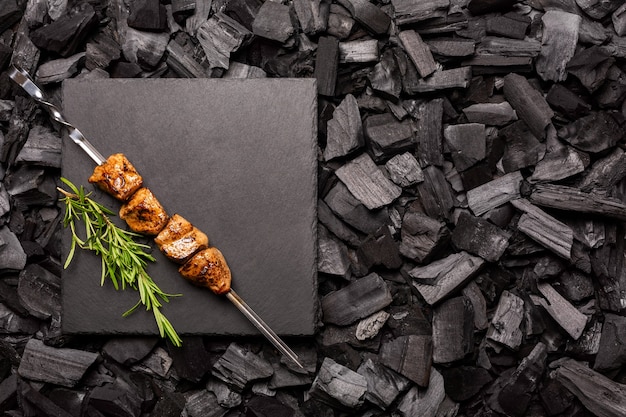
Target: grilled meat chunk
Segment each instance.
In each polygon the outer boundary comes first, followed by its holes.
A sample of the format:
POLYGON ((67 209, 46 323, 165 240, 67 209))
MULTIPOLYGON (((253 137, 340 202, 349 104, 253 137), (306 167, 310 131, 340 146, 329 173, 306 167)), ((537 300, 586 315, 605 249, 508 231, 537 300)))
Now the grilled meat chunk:
POLYGON ((199 250, 204 249, 208 247, 208 237, 188 221, 178 214, 174 214, 169 220, 166 226, 159 233, 154 240, 163 254, 171 260, 177 263, 183 263, 199 250))
POLYGON ((117 199, 123 201, 127 201, 143 184, 142 178, 127 158, 121 153, 111 155, 103 164, 96 167, 88 180, 91 183, 95 183, 97 186, 117 199))
POLYGON ((208 288, 216 294, 224 294, 230 291, 231 277, 231 272, 221 252, 216 247, 210 247, 196 253, 183 265, 179 269, 180 274, 192 283, 196 285, 208 288))
POLYGON ((125 220, 131 230, 135 232, 150 235, 156 235, 164 228, 168 221, 168 215, 164 209, 149 189, 143 187, 133 194, 131 198, 121 207, 119 214, 121 219, 125 220))

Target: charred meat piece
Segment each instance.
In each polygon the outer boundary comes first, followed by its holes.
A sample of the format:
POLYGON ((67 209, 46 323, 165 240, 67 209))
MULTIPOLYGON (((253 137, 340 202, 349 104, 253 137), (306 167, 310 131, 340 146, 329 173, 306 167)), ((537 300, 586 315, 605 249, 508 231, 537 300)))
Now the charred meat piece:
POLYGON ((171 260, 177 263, 183 263, 199 250, 204 249, 208 247, 208 237, 188 221, 178 214, 174 214, 169 220, 167 224, 154 240, 163 254, 171 260))
POLYGON ((230 291, 231 277, 230 270, 221 252, 216 247, 210 247, 200 251, 193 256, 183 265, 179 269, 180 274, 192 283, 199 286, 206 287, 217 294, 224 294, 230 291))
POLYGON ((121 208, 119 214, 121 219, 125 220, 131 230, 135 232, 150 235, 156 235, 164 228, 168 221, 168 216, 165 210, 154 196, 150 190, 144 187, 139 189, 121 208))
POLYGON ((103 164, 96 167, 88 181, 95 184, 100 188, 117 199, 123 201, 127 201, 143 184, 142 178, 127 158, 121 153, 111 155, 103 164))

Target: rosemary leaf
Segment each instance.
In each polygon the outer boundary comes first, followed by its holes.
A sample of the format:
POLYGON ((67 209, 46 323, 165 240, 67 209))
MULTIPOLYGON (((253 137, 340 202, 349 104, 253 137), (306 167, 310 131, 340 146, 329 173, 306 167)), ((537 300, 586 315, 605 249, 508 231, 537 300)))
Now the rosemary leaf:
POLYGON ((61 178, 71 191, 57 188, 64 195, 61 199, 65 204, 66 208, 63 222, 64 226, 70 228, 72 239, 67 258, 64 264, 64 268, 68 267, 75 254, 76 247, 92 251, 101 258, 101 285, 105 284, 107 276, 116 290, 130 288, 139 292, 139 301, 130 309, 122 314, 125 317, 137 310, 141 305, 145 306, 146 311, 152 311, 161 337, 166 337, 176 346, 182 346, 182 341, 170 322, 160 310, 162 302, 169 302, 169 297, 181 294, 168 294, 162 291, 146 271, 148 262, 154 262, 155 258, 147 250, 150 246, 135 241, 139 234, 120 228, 111 221, 109 216, 114 215, 112 211, 90 198, 90 193, 86 193, 83 186, 77 187, 65 178, 61 178), (84 225, 84 238, 80 237, 76 226, 79 221, 84 225))

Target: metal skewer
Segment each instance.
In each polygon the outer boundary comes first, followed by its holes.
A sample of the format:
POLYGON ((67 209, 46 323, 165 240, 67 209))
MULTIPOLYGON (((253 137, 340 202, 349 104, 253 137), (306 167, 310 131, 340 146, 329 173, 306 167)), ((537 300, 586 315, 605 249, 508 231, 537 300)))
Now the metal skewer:
MULTIPOLYGON (((66 121, 61 112, 55 105, 45 100, 43 92, 32 79, 28 73, 22 69, 12 65, 9 69, 8 76, 20 86, 34 99, 46 108, 52 118, 66 127, 70 138, 85 151, 90 158, 98 165, 103 164, 106 160, 75 126, 66 121)), ((225 294, 226 298, 232 302, 244 315, 272 344, 278 350, 300 368, 304 369, 304 367, 300 362, 296 353, 292 351, 289 347, 252 309, 232 288, 228 293, 225 294)))

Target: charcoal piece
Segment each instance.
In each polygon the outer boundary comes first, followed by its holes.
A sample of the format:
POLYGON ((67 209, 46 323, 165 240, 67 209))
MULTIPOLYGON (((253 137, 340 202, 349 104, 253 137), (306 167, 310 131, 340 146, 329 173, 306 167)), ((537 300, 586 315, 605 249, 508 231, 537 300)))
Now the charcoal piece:
POLYGON ((626 320, 624 317, 609 313, 605 315, 598 350, 593 369, 599 372, 605 372, 614 370, 620 368, 626 361, 626 348, 622 342, 624 340, 626 329, 626 320))
POLYGON ((339 42, 337 38, 330 36, 328 37, 320 37, 318 43, 317 54, 315 64, 315 77, 317 81, 317 90, 320 95, 327 96, 334 96, 337 79, 337 72, 339 57, 339 42))
POLYGON ((565 412, 572 404, 574 397, 575 396, 562 385, 553 378, 549 377, 546 382, 542 383, 538 393, 543 407, 549 416, 554 416, 565 412))
POLYGON ((477 330, 484 330, 488 328, 489 324, 487 316, 487 309, 486 300, 479 286, 474 281, 470 281, 462 290, 462 295, 471 303, 473 311, 474 327, 477 330))
POLYGON ((431 373, 433 341, 431 335, 410 335, 408 336, 400 336, 385 343, 381 346, 380 355, 380 359, 381 363, 390 369, 407 378, 421 387, 427 387, 431 373))
POLYGON ((541 282, 536 285, 539 291, 546 299, 538 298, 534 298, 535 302, 539 302, 563 329, 576 341, 580 337, 587 323, 587 317, 579 311, 564 298, 548 283, 541 282))
POLYGON ((345 164, 336 171, 337 176, 347 187, 356 198, 370 210, 380 208, 391 203, 400 196, 402 190, 397 186, 386 178, 380 169, 374 162, 368 154, 364 153, 345 164))
POLYGON ((45 205, 54 201, 57 199, 56 185, 51 177, 45 175, 45 169, 23 165, 15 171, 11 172, 5 179, 5 185, 7 191, 14 201, 24 205, 45 205))
POLYGON ((333 118, 327 122, 327 144, 324 153, 324 159, 328 161, 338 157, 345 156, 358 149, 364 144, 363 129, 358 104, 354 96, 349 93, 336 108, 333 112, 333 118))
POLYGON ((375 161, 379 162, 383 160, 391 154, 414 149, 415 147, 415 140, 413 124, 409 119, 398 121, 394 116, 389 113, 370 115, 363 123, 363 128, 365 136, 372 151, 375 161))
POLYGON ((475 216, 480 216, 492 209, 500 206, 510 201, 520 197, 520 188, 523 178, 519 171, 514 171, 467 191, 467 197, 469 206, 475 216))
POLYGON ((379 49, 379 42, 375 39, 366 39, 364 40, 359 40, 343 42, 339 43, 339 62, 344 64, 349 63, 360 63, 377 62, 380 56, 379 49))
POLYGON ((554 372, 556 380, 576 396, 580 400, 587 410, 598 416, 617 417, 626 414, 626 386, 611 380, 605 376, 591 369, 586 365, 573 359, 566 358, 553 364, 556 369, 554 372))
POLYGON ((350 270, 350 262, 347 250, 344 244, 336 239, 324 228, 320 226, 318 230, 318 251, 317 268, 318 272, 341 277, 347 277, 350 270))
POLYGON ((540 142, 528 128, 528 126, 522 121, 517 121, 499 131, 500 137, 504 139, 505 143, 504 153, 502 157, 502 164, 505 172, 510 173, 534 165, 545 156, 546 145, 540 142))
POLYGON ((520 218, 518 222, 517 228, 531 238, 556 254, 568 260, 572 259, 573 234, 573 230, 566 225, 524 199, 511 201, 516 208, 524 213, 520 218))
POLYGON ((556 288, 565 298, 574 302, 583 300, 592 297, 594 294, 593 282, 590 276, 580 271, 574 270, 570 271, 566 271, 558 277, 559 284, 556 288))
POLYGON ((40 319, 47 319, 54 315, 59 315, 61 311, 60 293, 61 287, 61 279, 45 269, 35 264, 29 265, 21 272, 18 287, 18 296, 22 305, 28 310, 31 315, 40 319))
POLYGON ((433 363, 448 363, 463 359, 468 354, 473 350, 474 346, 473 329, 474 331, 474 313, 472 305, 468 299, 462 296, 449 299, 438 305, 433 311, 433 332, 432 336, 433 354, 433 363))
POLYGON ((295 30, 291 20, 290 11, 288 6, 273 2, 265 2, 259 9, 252 24, 252 32, 258 36, 284 43, 294 34, 295 30))
POLYGON ((472 67, 472 74, 476 76, 481 75, 504 74, 508 74, 514 72, 530 72, 533 68, 533 58, 530 56, 510 56, 495 54, 477 54, 473 58, 462 61, 462 65, 466 65, 472 67))
POLYGON ((356 321, 382 309, 389 305, 392 301, 392 297, 389 289, 387 285, 379 275, 372 273, 365 277, 358 279, 342 289, 332 292, 323 297, 321 301, 321 305, 325 322, 340 325, 348 325, 356 321))
POLYGON ((16 158, 16 162, 20 162, 48 167, 60 168, 61 164, 61 139, 50 129, 40 125, 36 125, 28 132, 28 139, 20 151, 16 158))
POLYGON ((60 82, 75 75, 78 71, 79 67, 85 62, 85 53, 81 52, 67 58, 63 58, 49 61, 39 66, 39 67, 35 75, 35 78, 38 83, 43 85, 53 83, 60 82))
POLYGON ((0 229, 0 270, 21 270, 26 266, 27 256, 16 235, 6 226, 2 226, 0 229))
POLYGON ((171 40, 168 44, 166 50, 167 54, 166 63, 175 73, 184 78, 203 78, 208 76, 208 71, 197 62, 192 55, 187 52, 181 45, 174 40, 171 40))
POLYGON ((391 234, 388 227, 383 226, 373 234, 368 236, 358 248, 357 255, 362 263, 369 269, 375 266, 383 266, 389 269, 398 269, 402 264, 398 247, 391 234))
POLYGON ((418 146, 416 155, 422 167, 429 165, 443 166, 443 138, 442 134, 443 130, 442 126, 443 122, 443 99, 438 98, 425 102, 419 106, 416 117, 417 119, 416 125, 418 146))
POLYGON ((22 19, 15 34, 14 46, 10 59, 11 64, 18 66, 31 74, 35 72, 39 63, 41 52, 39 48, 31 41, 30 34, 30 30, 25 19, 22 19))
POLYGON ((497 307, 486 335, 487 339, 497 342, 513 350, 518 350, 522 341, 523 335, 521 326, 524 319, 524 303, 523 299, 505 290, 501 295, 497 307))
POLYGON ((624 257, 620 255, 624 249, 624 231, 622 227, 617 225, 606 227, 606 232, 605 243, 597 249, 591 251, 590 255, 595 284, 597 301, 600 308, 611 312, 622 313, 624 309, 621 295, 626 287, 623 276, 624 257))
MULTIPOLYGON (((329 355, 333 352, 338 352, 345 349, 342 348, 347 346, 351 349, 377 350, 380 346, 381 335, 378 334, 369 339, 365 339, 361 340, 356 337, 356 329, 362 321, 379 313, 385 313, 382 310, 363 319, 349 326, 338 326, 326 324, 321 335, 321 345, 324 347, 323 354, 329 355)), ((354 351, 348 351, 351 353, 343 352, 338 356, 333 354, 333 357, 350 367, 356 367, 360 361, 353 362, 352 359, 342 359, 342 356, 352 355, 352 353, 359 355, 354 351)))
POLYGON ((34 388, 27 381, 20 381, 18 385, 20 408, 30 415, 45 416, 71 417, 72 415, 56 404, 47 397, 34 388))
POLYGON ((329 4, 320 0, 309 1, 297 0, 293 2, 294 9, 304 33, 311 36, 325 31, 327 27, 330 9, 329 4))
POLYGON ((29 315, 29 311, 22 305, 19 299, 16 286, 10 285, 4 281, 0 281, 0 302, 11 311, 16 313, 21 316, 26 317, 29 315))
MULTIPOLYGON (((329 231, 347 244, 353 247, 357 247, 360 243, 360 235, 337 217, 323 200, 318 200, 318 208, 317 206, 318 219, 326 228, 329 231)), ((320 242, 321 236, 318 236, 318 245, 320 242)))
POLYGON ((0 380, 0 410, 7 411, 12 409, 17 406, 17 391, 18 387, 17 382, 17 375, 14 374, 9 376, 5 379, 0 380))
POLYGON ((422 213, 410 210, 406 212, 402 220, 401 239, 399 250, 403 256, 421 263, 426 263, 436 254, 446 246, 449 241, 450 233, 445 223, 434 219, 422 213))
POLYGON ((581 191, 577 188, 552 184, 538 184, 534 186, 530 195, 530 201, 541 206, 582 213, 604 216, 620 220, 626 220, 626 205, 617 199, 609 197, 593 192, 586 193, 581 191))
POLYGON ((393 403, 400 393, 405 391, 410 385, 410 381, 401 375, 380 364, 368 359, 359 366, 357 373, 365 377, 367 382, 367 390, 365 399, 383 409, 387 409, 393 403))
POLYGON ((55 21, 31 32, 30 37, 32 41, 38 48, 67 57, 73 54, 83 43, 86 38, 90 33, 98 24, 98 19, 94 10, 91 6, 87 6, 81 11, 71 16, 67 15, 61 17, 55 21))
POLYGON ((623 101, 626 96, 626 74, 619 68, 616 65, 612 65, 607 74, 607 79, 603 85, 595 92, 594 97, 600 108, 614 108, 619 106, 623 101))
POLYGON ((22 16, 23 12, 15 0, 2 0, 0 3, 0 33, 2 33, 9 28, 19 21, 22 16))
POLYGON ((449 125, 444 130, 444 137, 449 150, 457 170, 464 171, 482 160, 486 157, 486 144, 485 125, 477 123, 449 125))
POLYGON ((552 108, 573 119, 576 119, 585 115, 588 114, 591 109, 591 105, 578 95, 558 82, 551 87, 546 96, 546 100, 552 108))
POLYGON ((341 182, 337 182, 335 186, 330 190, 324 200, 334 213, 344 221, 356 229, 367 234, 373 233, 383 225, 389 222, 389 218, 386 209, 374 211, 370 211, 353 196, 345 185, 341 182))
POLYGON ((390 316, 390 314, 382 310, 359 321, 356 328, 355 335, 357 340, 364 341, 368 339, 371 339, 377 336, 384 325, 390 316))
POLYGON ((9 122, 13 109, 15 106, 15 101, 11 100, 0 100, 0 121, 3 122, 9 122))
POLYGON ((463 109, 463 112, 470 123, 475 123, 496 126, 503 126, 517 120, 517 116, 509 103, 505 101, 500 103, 479 103, 471 105, 463 109))
POLYGON ((547 126, 551 124, 551 118, 555 115, 540 92, 530 85, 527 79, 517 74, 508 74, 504 79, 504 94, 506 99, 516 111, 519 118, 524 121, 536 137, 540 140, 545 136, 545 130, 547 126))
POLYGON ((138 31, 132 28, 128 28, 125 35, 125 41, 122 46, 124 55, 131 64, 137 64, 141 67, 145 67, 152 68, 157 66, 161 60, 167 48, 169 40, 169 36, 164 33, 157 33, 138 31))
POLYGON ((253 417, 290 417, 294 416, 294 409, 284 404, 275 398, 263 396, 254 396, 246 405, 246 416, 253 417))
POLYGON ((228 410, 220 406, 215 395, 207 390, 200 390, 188 395, 186 401, 184 409, 189 417, 224 417, 228 412, 228 410))
POLYGON ((365 377, 344 366, 340 365, 330 358, 326 357, 323 362, 313 383, 309 392, 311 396, 334 407, 347 408, 355 408, 362 405, 367 391, 367 381, 365 377))
POLYGON ((380 96, 394 102, 398 102, 402 88, 400 73, 393 51, 387 48, 383 53, 379 60, 368 77, 372 90, 380 96))
POLYGON ((426 388, 422 388, 415 386, 410 389, 400 400, 396 409, 402 417, 420 416, 427 417, 435 417, 441 404, 445 398, 444 381, 442 376, 437 370, 433 368, 430 374, 430 378, 426 388))
POLYGON ((428 46, 417 32, 413 30, 406 30, 397 34, 406 52, 415 66, 419 74, 423 78, 431 74, 437 69, 437 65, 428 46))
POLYGON ((588 15, 594 19, 601 19, 608 15, 618 8, 622 3, 618 0, 608 0, 604 1, 598 0, 576 0, 576 2, 581 9, 588 15))
POLYGON ((462 212, 458 219, 456 226, 451 236, 453 245, 459 250, 464 250, 468 252, 481 257, 490 262, 497 262, 504 253, 508 246, 508 241, 511 235, 510 233, 500 228, 481 218, 473 216, 466 212, 462 212))
POLYGON ((16 313, 19 309, 14 310, 6 306, 2 303, 0 303, 0 328, 3 333, 10 334, 32 334, 38 331, 40 326, 39 321, 31 317, 21 315, 16 313))
POLYGON ((559 130, 558 136, 576 148, 585 152, 598 153, 606 150, 612 147, 623 138, 623 133, 619 125, 611 114, 607 112, 593 112, 588 115, 577 120, 559 130))
POLYGON ((520 14, 511 12, 506 14, 493 16, 488 18, 486 24, 486 33, 517 39, 524 39, 527 31, 531 23, 531 19, 527 16, 524 16, 520 14))
POLYGON ((460 57, 465 57, 473 55, 475 50, 475 41, 470 40, 451 38, 437 38, 431 39, 425 41, 433 54, 442 57, 451 57, 455 58, 460 57))
POLYGON ((439 219, 445 219, 449 221, 452 219, 452 210, 456 201, 451 187, 441 169, 432 165, 427 167, 423 171, 424 177, 424 181, 417 184, 417 192, 425 212, 428 216, 439 219))
POLYGON ((572 58, 569 63, 567 68, 568 72, 578 78, 589 92, 595 92, 605 82, 609 69, 613 65, 614 60, 609 53, 597 46, 593 46, 579 51, 572 58))
POLYGON ((617 147, 610 153, 594 162, 584 175, 579 185, 580 190, 584 192, 594 191, 600 193, 606 193, 626 175, 626 153, 617 147))
POLYGON ((491 408, 504 414, 510 416, 520 417, 525 415, 528 408, 534 392, 537 388, 542 377, 546 366, 547 353, 547 348, 545 344, 539 342, 528 355, 524 358, 516 369, 512 372, 502 374, 490 389, 493 393, 487 402, 491 408))
POLYGON ((542 43, 541 51, 536 61, 536 70, 540 77, 545 81, 564 81, 567 77, 566 67, 570 60, 574 55, 578 41, 578 30, 581 20, 578 15, 558 10, 548 10, 542 17, 543 28, 542 43))
POLYGON ((472 76, 472 69, 468 66, 461 67, 445 70, 438 70, 433 73, 426 79, 420 79, 410 93, 414 94, 423 93, 435 92, 443 90, 468 87, 472 76))
POLYGON ((121 378, 116 378, 114 382, 95 387, 90 393, 88 403, 92 408, 99 411, 105 415, 111 415, 127 417, 134 417, 140 415, 142 399, 136 389, 121 378))
MULTIPOLYGON (((540 54, 541 44, 539 41, 531 40, 519 40, 500 37, 486 36, 476 47, 477 58, 481 57, 498 56, 502 58, 513 57, 517 58, 522 57, 535 57, 540 54)), ((474 60, 472 61, 472 65, 478 65, 480 58, 478 61, 474 60)), ((485 62, 482 63, 484 66, 485 62)))
POLYGON ((419 266, 412 269, 408 272, 413 281, 413 286, 417 289, 428 304, 435 305, 459 288, 475 275, 481 269, 485 262, 482 258, 476 257, 466 252, 460 252, 449 255, 445 258, 432 262, 425 266, 419 266))
POLYGON ((194 337, 184 337, 182 348, 168 345, 170 354, 173 360, 173 366, 176 371, 177 376, 186 380, 197 383, 210 371, 212 362, 209 354, 205 348, 203 338, 195 335, 194 337))
POLYGON ((351 16, 350 12, 338 4, 334 3, 330 3, 330 12, 328 15, 328 21, 326 31, 329 34, 341 40, 343 40, 349 37, 356 22, 351 16))
POLYGON ((622 5, 613 12, 611 18, 615 32, 620 36, 626 36, 626 5, 622 5))
POLYGON ((98 354, 80 350, 65 348, 55 348, 47 346, 37 339, 30 339, 26 345, 18 371, 21 377, 37 381, 47 382, 68 387, 73 387, 78 383, 85 373, 95 362, 99 358, 98 354))
POLYGON ((131 370, 153 376, 164 378, 168 375, 172 366, 173 360, 167 351, 161 347, 157 347, 144 358, 141 362, 134 365, 131 370))
POLYGON ((506 11, 510 9, 516 2, 513 0, 471 0, 468 5, 468 10, 474 15, 478 15, 486 13, 491 13, 499 11, 506 11))
POLYGON ((444 380, 445 392, 452 400, 460 402, 468 400, 478 393, 483 387, 493 381, 492 377, 486 369, 470 366, 458 366, 454 367, 441 369, 441 372, 444 380))
POLYGON ((212 16, 198 28, 196 36, 206 55, 206 58, 210 69, 219 68, 228 69, 231 53, 237 51, 241 46, 252 34, 242 25, 222 12, 218 12, 212 16))
POLYGON ((127 21, 129 26, 138 30, 155 31, 163 31, 167 29, 167 16, 165 6, 157 0, 136 0, 131 4, 130 13, 127 21))
POLYGON ((386 34, 391 23, 391 19, 382 9, 366 0, 339 0, 338 3, 350 11, 353 18, 368 30, 377 35, 381 35, 386 34))
POLYGON ((239 406, 242 402, 242 395, 239 393, 231 389, 224 383, 215 379, 211 379, 206 383, 206 388, 209 392, 213 393, 216 397, 219 405, 225 408, 233 408, 239 406))
POLYGON ((394 156, 386 162, 385 167, 392 181, 402 187, 408 187, 424 180, 424 175, 416 158, 408 152, 394 156))
POLYGON ((137 62, 132 62, 118 61, 111 64, 109 74, 110 78, 139 78, 143 71, 141 67, 137 62))
POLYGON ((123 338, 110 338, 103 347, 102 350, 103 355, 114 360, 119 363, 128 366, 132 365, 143 360, 154 348, 158 342, 158 338, 148 337, 127 337, 123 338))
POLYGON ((246 79, 249 78, 266 78, 267 74, 264 70, 258 67, 244 64, 234 61, 230 61, 228 70, 224 73, 222 78, 246 79))
POLYGON ((450 5, 450 0, 393 0, 392 3, 395 14, 396 22, 397 25, 404 25, 444 16, 447 12, 450 5))
POLYGON ((559 144, 558 146, 548 146, 549 150, 545 155, 536 165, 532 176, 528 178, 529 183, 546 182, 555 182, 575 175, 583 172, 588 164, 588 158, 583 154, 570 147, 559 144))
POLYGON ((241 391, 256 380, 271 377, 274 371, 272 366, 268 361, 240 345, 235 343, 231 343, 225 352, 216 362, 213 366, 212 375, 223 381, 237 391, 241 391))

